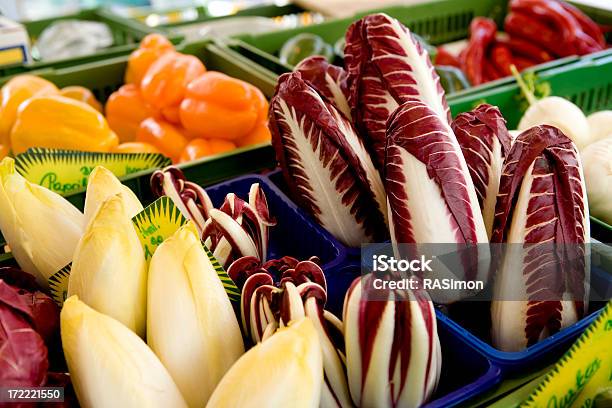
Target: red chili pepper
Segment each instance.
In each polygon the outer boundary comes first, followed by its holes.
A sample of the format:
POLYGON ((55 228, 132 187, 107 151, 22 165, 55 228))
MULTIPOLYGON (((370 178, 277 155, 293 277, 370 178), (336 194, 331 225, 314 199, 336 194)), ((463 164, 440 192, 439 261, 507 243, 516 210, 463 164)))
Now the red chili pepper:
POLYGON ((492 46, 490 52, 490 61, 495 69, 499 73, 503 76, 511 76, 512 72, 510 68, 513 62, 512 61, 513 56, 508 46, 501 42, 496 41, 492 46))
POLYGON ((454 55, 449 52, 443 47, 437 47, 437 54, 435 60, 435 65, 441 65, 452 66, 460 68, 460 60, 454 55))
POLYGON ((596 43, 602 47, 606 47, 606 43, 605 38, 602 31, 598 25, 591 19, 580 10, 574 6, 564 2, 560 2, 561 6, 576 19, 581 26, 584 32, 588 35, 595 40, 596 43))
POLYGON ((524 70, 525 69, 538 64, 539 63, 535 61, 521 56, 514 56, 513 61, 519 72, 524 70))
POLYGON ((547 51, 558 57, 571 55, 571 53, 568 54, 563 42, 559 38, 555 30, 546 24, 533 17, 523 13, 513 12, 505 18, 504 29, 511 37, 519 37, 538 45, 547 51))
POLYGON ((491 42, 494 40, 497 29, 495 22, 490 19, 482 17, 475 17, 470 24, 470 38, 467 46, 462 54, 461 67, 470 82, 474 85, 478 85, 484 83, 483 73, 486 51, 491 42))
POLYGON ((514 0, 511 5, 511 11, 522 12, 537 17, 552 24, 556 29, 560 31, 566 51, 563 55, 571 55, 575 54, 582 55, 603 49, 603 46, 599 43, 600 39, 596 39, 592 37, 584 31, 579 19, 576 18, 573 13, 564 8, 561 2, 554 0, 514 0))
POLYGON ((483 83, 499 79, 500 78, 504 77, 504 75, 498 71, 498 70, 491 60, 485 59, 484 63, 483 64, 483 79, 484 77, 483 83))
POLYGON ((513 55, 521 55, 529 58, 540 63, 550 61, 554 59, 552 55, 548 52, 539 46, 531 42, 515 36, 501 42, 505 43, 508 47, 513 55))
POLYGON ((521 12, 540 19, 553 25, 558 30, 566 44, 573 44, 576 38, 576 32, 582 28, 571 15, 563 9, 557 1, 553 0, 516 0, 511 3, 511 11, 516 12, 521 12))

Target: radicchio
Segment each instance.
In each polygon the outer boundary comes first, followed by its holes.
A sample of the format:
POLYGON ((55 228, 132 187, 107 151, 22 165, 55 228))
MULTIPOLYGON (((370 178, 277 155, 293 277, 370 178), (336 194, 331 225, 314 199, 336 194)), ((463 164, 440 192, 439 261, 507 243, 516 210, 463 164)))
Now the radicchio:
POLYGON ((11 286, 0 279, 0 382, 1 386, 28 387, 39 387, 44 385, 48 368, 47 349, 42 338, 33 328, 31 323, 34 318, 31 307, 20 294, 18 289, 11 286))
POLYGON ((344 69, 329 63, 325 57, 319 56, 312 56, 303 60, 295 67, 294 71, 300 72, 303 79, 309 82, 311 86, 317 90, 319 94, 325 97, 334 104, 334 106, 348 118, 352 118, 347 98, 348 91, 346 81, 346 73, 344 69))
POLYGON ((385 183, 388 199, 391 236, 394 243, 487 243, 488 239, 473 184, 460 148, 450 127, 425 103, 418 101, 408 101, 395 111, 389 122, 386 153, 385 174, 385 183))
POLYGON ((182 171, 173 165, 154 172, 151 178, 151 188, 154 195, 158 197, 165 196, 169 197, 185 218, 190 219, 194 222, 200 234, 201 234, 207 219, 209 218, 209 213, 213 206, 211 201, 208 195, 204 189, 195 183, 187 181, 182 171))
POLYGON ((251 187, 249 194, 249 202, 244 201, 232 193, 228 194, 219 209, 211 209, 207 220, 202 232, 202 239, 222 266, 226 268, 236 259, 246 256, 253 256, 262 261, 266 260, 268 245, 269 227, 276 224, 275 220, 270 217, 266 198, 258 183, 254 183, 251 187))
POLYGON ((385 154, 386 124, 388 119, 398 106, 409 100, 418 100, 427 104, 435 115, 448 126, 451 119, 450 113, 439 78, 426 51, 416 39, 411 35, 410 31, 397 20, 385 14, 374 14, 365 17, 351 25, 346 33, 345 62, 349 92, 349 103, 354 121, 362 134, 366 137, 373 154, 375 163, 379 167, 383 166, 385 154))
POLYGON ((590 238, 588 206, 581 164, 576 146, 559 129, 545 125, 531 128, 520 135, 514 143, 505 161, 501 178, 491 242, 507 244, 494 284, 494 295, 496 299, 492 304, 493 344, 504 351, 519 351, 573 323, 584 315, 588 296, 584 282, 590 266, 584 245, 590 238), (513 302, 503 299, 516 298, 513 302))
POLYGON ((491 236, 496 201, 504 158, 510 150, 512 140, 506 127, 506 122, 498 108, 487 104, 482 104, 470 112, 462 113, 457 116, 451 125, 462 151, 469 170, 470 175, 475 187, 488 235, 491 236))
POLYGON ((300 262, 294 258, 288 257, 263 263, 252 257, 245 257, 235 261, 228 269, 229 276, 242 287, 241 309, 243 332, 255 342, 264 341, 278 329, 304 317, 309 317, 317 331, 322 346, 324 375, 320 406, 326 408, 352 406, 347 383, 344 350, 342 339, 342 322, 331 313, 324 309, 327 298, 327 289, 325 277, 315 258, 300 262))
POLYGON ((153 192, 157 197, 168 196, 185 217, 193 221, 197 227, 202 240, 211 251, 219 263, 226 269, 233 260, 245 256, 254 256, 263 261, 267 258, 269 227, 274 226, 276 222, 270 214, 266 197, 260 185, 256 182, 250 188, 248 202, 241 199, 232 193, 228 194, 220 208, 215 209, 206 191, 197 184, 187 181, 182 171, 178 167, 170 166, 164 169, 154 172, 151 178, 151 187, 153 192))
POLYGON ((269 124, 276 155, 294 199, 324 227, 344 244, 355 247, 365 242, 380 241, 387 237, 386 218, 386 197, 380 176, 363 144, 349 120, 325 98, 324 98, 297 72, 280 76, 275 95, 270 102, 270 119, 269 124))
POLYGON ((374 286, 374 275, 366 275, 355 280, 346 295, 343 314, 347 369, 351 395, 355 405, 363 407, 417 407, 423 405, 432 395, 439 381, 442 359, 433 304, 425 292, 408 290, 380 290, 376 301, 370 301, 365 292, 374 286), (380 300, 386 295, 387 301, 380 300))

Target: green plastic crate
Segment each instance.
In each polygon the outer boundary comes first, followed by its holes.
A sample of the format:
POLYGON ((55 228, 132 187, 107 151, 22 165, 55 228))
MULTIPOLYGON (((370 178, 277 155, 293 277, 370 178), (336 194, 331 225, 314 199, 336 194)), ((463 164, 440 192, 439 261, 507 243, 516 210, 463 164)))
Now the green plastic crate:
POLYGON ((159 31, 168 35, 177 36, 176 29, 187 26, 222 19, 230 18, 240 16, 244 17, 246 16, 275 17, 304 12, 304 9, 296 5, 290 4, 282 6, 268 5, 247 8, 238 10, 232 14, 221 16, 214 16, 209 13, 207 8, 202 6, 196 6, 189 8, 198 14, 194 19, 179 21, 164 22, 154 26, 150 26, 146 24, 146 19, 148 15, 155 14, 165 16, 175 15, 180 13, 182 9, 172 9, 159 11, 149 8, 144 8, 138 11, 133 15, 129 17, 115 13, 110 9, 106 9, 106 15, 110 18, 121 24, 139 27, 143 30, 154 30, 159 31))
MULTIPOLYGON (((209 185, 243 174, 274 168, 276 163, 272 146, 268 143, 241 148, 227 153, 179 165, 188 179, 201 185, 209 185)), ((89 63, 69 68, 53 69, 49 68, 31 72, 47 79, 60 87, 80 85, 90 89, 99 100, 105 102, 108 96, 122 85, 127 63, 127 55, 102 61, 89 63)), ((268 99, 274 94, 275 80, 268 77, 249 65, 234 60, 214 44, 203 41, 177 47, 178 51, 197 56, 204 61, 208 70, 219 71, 248 82, 259 88, 268 99)), ((143 202, 149 202, 153 200, 149 185, 150 177, 154 170, 147 170, 122 178, 122 182, 135 192, 143 202)), ((84 209, 85 191, 80 191, 66 198, 80 209, 84 209)), ((0 232, 0 263, 4 258, 13 259, 10 255, 2 256, 4 240, 0 232)), ((10 78, 1 78, 0 86, 6 82, 10 78)))
MULTIPOLYGON (((551 94, 563 97, 575 103, 587 115, 596 111, 612 109, 612 54, 605 57, 582 61, 578 63, 548 70, 539 74, 538 82, 549 82, 551 89, 551 94)), ((450 107, 453 115, 470 110, 479 104, 485 102, 499 107, 507 121, 509 129, 515 129, 524 112, 521 108, 521 92, 517 84, 515 82, 493 89, 489 89, 449 100, 450 107)), ((606 243, 612 243, 612 226, 591 216, 592 236, 606 243)))
MULTIPOLYGON (((0 67, 0 77, 4 77, 17 74, 48 68, 63 68, 104 59, 128 54, 137 47, 141 39, 148 34, 154 31, 134 24, 120 22, 108 17, 107 13, 101 10, 95 9, 90 9, 81 11, 77 13, 47 19, 32 21, 27 21, 22 23, 28 32, 32 46, 43 31, 54 22, 62 20, 72 19, 94 21, 104 23, 109 27, 113 35, 114 45, 90 55, 69 58, 50 61, 36 61, 28 64, 24 64, 0 67)), ((180 38, 170 38, 176 43, 180 42, 180 38)))
MULTIPOLYGON (((240 175, 273 168, 276 166, 273 147, 268 143, 241 148, 224 154, 179 165, 188 179, 201 185, 208 185, 240 175)), ((103 102, 111 93, 122 85, 128 57, 124 56, 103 61, 85 64, 71 68, 42 70, 36 73, 62 87, 72 85, 80 85, 89 88, 103 102)), ((208 70, 219 71, 248 82, 256 86, 269 98, 273 95, 275 82, 247 65, 234 61, 215 45, 205 41, 177 47, 179 51, 197 56, 204 61, 208 70)), ((132 174, 122 179, 123 183, 133 190, 144 203, 152 200, 149 184, 150 177, 154 169, 132 174)), ((81 210, 84 206, 85 192, 81 191, 66 197, 81 210)), ((4 240, 0 233, 0 253, 2 253, 4 240)))
MULTIPOLYGON (((366 15, 377 12, 384 12, 397 19, 432 44, 438 45, 466 38, 468 34, 470 23, 475 16, 485 16, 493 18, 501 28, 508 6, 508 0, 482 0, 476 1, 454 0, 434 0, 422 4, 381 8, 359 13, 352 17, 333 20, 311 26, 254 35, 241 35, 231 39, 218 41, 235 54, 239 54, 251 60, 267 70, 268 75, 278 75, 292 70, 293 66, 282 63, 278 57, 278 53, 283 44, 289 39, 300 33, 312 33, 320 36, 327 42, 332 44, 345 35, 346 30, 352 22, 366 15)), ((612 25, 612 11, 606 11, 586 6, 583 10, 600 24, 612 25)), ((566 57, 533 67, 531 70, 539 71, 580 61, 580 57, 566 57)), ((452 94, 460 95, 477 90, 493 88, 514 81, 508 77, 452 94)))

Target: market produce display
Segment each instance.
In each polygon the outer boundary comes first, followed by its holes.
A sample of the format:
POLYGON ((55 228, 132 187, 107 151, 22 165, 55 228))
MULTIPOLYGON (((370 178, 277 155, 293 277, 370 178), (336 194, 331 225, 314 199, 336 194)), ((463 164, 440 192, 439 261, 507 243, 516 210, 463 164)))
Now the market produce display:
MULTIPOLYGON (((272 95, 271 78, 263 79, 263 70, 235 60, 222 43, 197 47, 173 44, 162 33, 148 34, 129 56, 112 63, 116 78, 100 87, 46 73, 13 76, 0 89, 0 403, 6 387, 62 387, 62 407, 406 407, 504 404, 515 396, 517 401, 571 407, 575 401, 594 407, 608 404, 612 359, 609 354, 611 302, 609 296, 612 251, 592 229, 612 221, 612 111, 602 102, 611 88, 589 88, 576 98, 524 68, 565 56, 590 54, 606 48, 605 30, 576 8, 559 0, 510 0, 502 34, 492 19, 471 13, 470 37, 460 53, 448 46, 433 47, 389 13, 360 14, 333 45, 311 32, 289 39, 278 53, 282 63, 295 69, 280 76, 270 100, 255 85, 272 95), (505 87, 517 105, 516 112, 492 97, 501 88, 492 86, 451 113, 446 97, 454 91, 509 75, 517 82, 505 87), (262 143, 254 160, 273 155, 279 168, 230 179, 241 173, 233 150, 262 143), (379 269, 382 254, 408 264, 408 270, 393 262, 379 269), (53 172, 54 184, 34 183, 46 171, 53 172), (431 283, 448 281, 466 284, 438 289, 431 283), (181 164, 222 153, 231 154, 185 166, 181 164), (72 196, 68 187, 86 190, 72 196), (210 180, 225 180, 206 188, 210 180)), ((567 69, 589 65, 586 58, 567 69)))
MULTIPOLYGON (((308 197, 335 197, 340 203, 345 189, 361 181, 358 174, 351 181, 345 163, 329 160, 325 153, 338 151, 333 158, 350 157, 348 147, 368 146, 374 160, 370 161, 367 153, 356 153, 358 163, 366 169, 373 168, 371 163, 381 164, 387 203, 390 235, 395 251, 401 243, 446 243, 469 244, 484 243, 573 244, 579 248, 590 240, 586 189, 578 150, 561 129, 546 125, 549 119, 538 118, 513 141, 506 128, 502 114, 494 107, 483 105, 451 121, 444 93, 426 52, 401 23, 383 13, 365 17, 352 25, 346 35, 346 83, 333 89, 347 89, 354 127, 345 123, 351 119, 334 108, 335 96, 328 100, 330 81, 318 93, 316 87, 321 81, 303 81, 300 71, 282 75, 272 105, 270 120, 277 156, 291 193, 317 221, 342 241, 350 245, 328 218, 333 215, 339 218, 339 204, 329 209, 308 197)), ((585 309, 585 302, 542 301, 535 304, 525 300, 527 316, 514 313, 515 321, 507 320, 504 308, 515 309, 515 302, 492 302, 493 344, 502 350, 519 351, 581 318, 585 309)), ((495 279, 499 291, 524 294, 523 299, 543 288, 545 280, 535 284, 527 277, 551 275, 563 280, 555 264, 550 270, 528 266, 533 253, 513 253, 511 244, 502 257, 495 279)), ((556 289, 560 300, 565 291, 577 290, 572 285, 583 286, 588 271, 583 268, 568 272, 573 283, 556 289)), ((465 270, 463 278, 474 279, 473 271, 465 270)), ((346 220, 341 225, 358 225, 354 220, 346 220)), ((535 109, 553 97, 537 101, 535 109)), ((436 299, 444 304, 458 299, 436 299)), ((562 104, 575 106, 560 97, 562 104)), ((585 294, 578 294, 572 299, 582 299, 585 294)), ((550 114, 563 115, 555 110, 549 110, 550 114)), ((331 71, 325 63, 324 72, 331 71)), ((525 116, 536 116, 528 111, 525 116)))
POLYGON ((2 102, 0 106, 0 152, 3 158, 11 152, 16 155, 32 147, 59 148, 70 150, 121 153, 161 153, 176 162, 186 162, 217 154, 229 152, 237 148, 265 142, 271 140, 267 125, 268 103, 259 89, 245 82, 218 72, 207 72, 203 63, 195 56, 176 52, 173 45, 162 35, 152 34, 144 38, 139 48, 130 55, 125 75, 126 84, 110 95, 103 109, 91 91, 81 86, 69 86, 59 90, 53 83, 37 76, 25 74, 14 77, 2 87, 2 102))

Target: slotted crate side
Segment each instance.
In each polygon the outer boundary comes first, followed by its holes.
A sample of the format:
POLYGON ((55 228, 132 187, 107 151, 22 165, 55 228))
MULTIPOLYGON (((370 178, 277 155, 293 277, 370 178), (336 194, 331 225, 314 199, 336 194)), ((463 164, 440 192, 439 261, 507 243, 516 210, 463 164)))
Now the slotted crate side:
POLYGON ((214 16, 207 12, 206 7, 198 6, 189 8, 197 12, 197 17, 191 20, 163 22, 154 26, 150 26, 146 24, 146 17, 151 14, 164 15, 179 14, 182 9, 154 10, 150 8, 145 8, 136 14, 129 17, 115 13, 110 9, 103 9, 102 11, 107 18, 121 24, 164 33, 169 34, 173 33, 173 29, 191 25, 235 17, 249 16, 274 17, 290 14, 304 12, 304 9, 294 4, 287 4, 282 6, 272 5, 268 5, 245 8, 237 11, 232 14, 220 16, 214 16))
MULTIPOLYGON (((560 96, 568 99, 575 103, 587 115, 596 111, 612 108, 612 55, 608 57, 580 62, 562 67, 554 68, 540 73, 538 82, 546 82, 550 83, 552 95, 560 96)), ((509 129, 515 129, 523 113, 520 102, 521 98, 521 93, 517 84, 514 82, 503 86, 479 92, 473 92, 467 95, 455 98, 449 101, 453 115, 470 110, 479 104, 485 102, 499 107, 507 121, 509 129)))
MULTIPOLYGON (((278 56, 278 52, 287 40, 299 34, 307 32, 318 35, 331 45, 343 37, 348 26, 357 19, 374 12, 385 12, 399 20, 431 43, 435 45, 466 38, 472 18, 476 16, 485 16, 493 18, 501 28, 508 8, 508 0, 487 0, 470 2, 462 0, 434 0, 423 4, 382 8, 366 11, 349 18, 332 20, 305 28, 299 28, 268 33, 236 36, 230 40, 224 39, 219 40, 236 59, 240 55, 251 60, 266 70, 268 76, 275 76, 292 70, 293 66, 281 62, 278 56)), ((563 66, 582 60, 595 58, 601 55, 610 55, 611 49, 582 57, 573 56, 562 58, 532 67, 530 71, 540 72, 546 69, 563 66)), ((491 82, 454 93, 451 98, 498 87, 514 82, 510 76, 491 82)), ((599 23, 605 25, 612 25, 612 11, 577 5, 599 23)))
POLYGON ((479 1, 449 0, 435 0, 425 3, 408 6, 396 6, 371 10, 356 14, 353 20, 377 12, 384 12, 396 18, 416 33, 423 36, 429 42, 435 45, 453 41, 467 37, 470 23, 475 16, 486 16, 495 20, 498 25, 502 25, 508 0, 483 0, 479 1))

